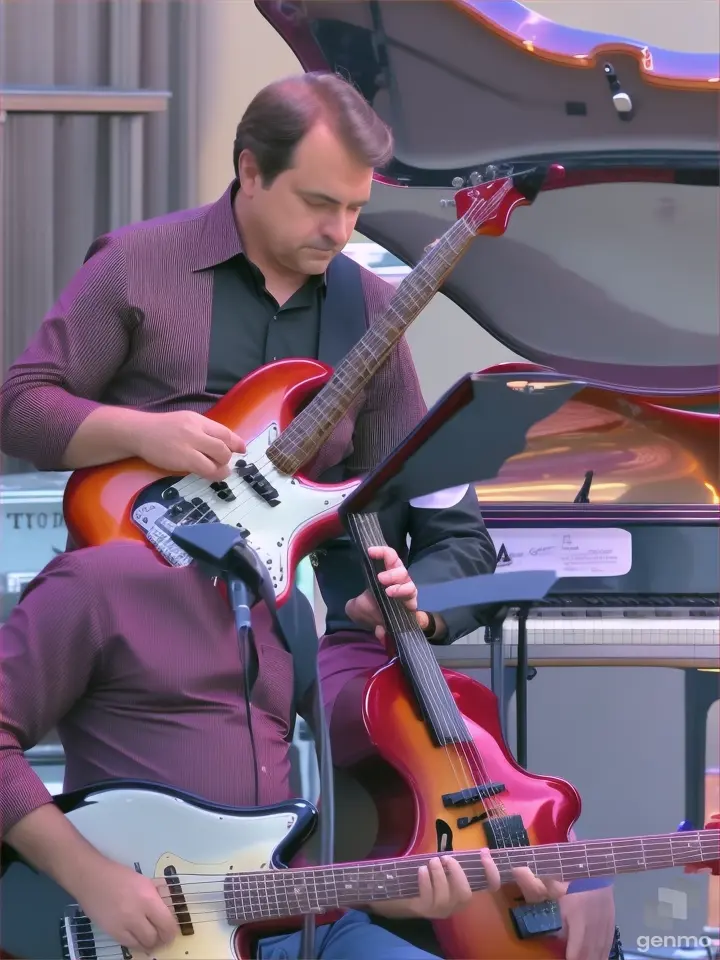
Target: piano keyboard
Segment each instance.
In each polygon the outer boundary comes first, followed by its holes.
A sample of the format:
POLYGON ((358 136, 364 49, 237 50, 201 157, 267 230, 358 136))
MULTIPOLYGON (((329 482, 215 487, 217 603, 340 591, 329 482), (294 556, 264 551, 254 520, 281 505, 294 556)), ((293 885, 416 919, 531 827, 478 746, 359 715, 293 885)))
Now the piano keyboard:
MULTIPOLYGON (((718 598, 690 596, 674 597, 607 597, 551 596, 528 616, 526 629, 528 663, 532 666, 605 665, 640 665, 709 668, 720 669, 720 626, 718 598)), ((484 642, 484 631, 477 631, 449 646, 434 648, 443 667, 463 668, 488 666, 490 661, 489 645, 484 642)), ((505 663, 517 663, 518 620, 512 613, 505 621, 503 635, 505 663)))

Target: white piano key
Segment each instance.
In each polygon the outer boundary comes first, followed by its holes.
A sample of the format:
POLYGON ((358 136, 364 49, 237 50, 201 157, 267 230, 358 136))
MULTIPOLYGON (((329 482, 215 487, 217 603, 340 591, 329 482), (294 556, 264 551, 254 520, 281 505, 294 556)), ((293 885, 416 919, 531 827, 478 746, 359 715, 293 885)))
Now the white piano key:
MULTIPOLYGON (((527 622, 527 639, 528 661, 532 666, 544 663, 580 664, 591 660, 595 662, 628 662, 651 665, 655 662, 681 666, 702 666, 706 668, 720 668, 720 619, 717 615, 660 617, 654 609, 649 616, 641 617, 634 608, 631 616, 623 616, 623 611, 614 609, 612 615, 559 617, 549 615, 546 609, 541 616, 531 615, 527 622)), ((489 664, 489 645, 484 642, 484 631, 478 631, 460 639, 450 646, 434 648, 440 662, 449 667, 458 665, 483 666, 489 664)), ((504 656, 508 665, 517 661, 518 622, 513 616, 505 621, 503 634, 504 656)))

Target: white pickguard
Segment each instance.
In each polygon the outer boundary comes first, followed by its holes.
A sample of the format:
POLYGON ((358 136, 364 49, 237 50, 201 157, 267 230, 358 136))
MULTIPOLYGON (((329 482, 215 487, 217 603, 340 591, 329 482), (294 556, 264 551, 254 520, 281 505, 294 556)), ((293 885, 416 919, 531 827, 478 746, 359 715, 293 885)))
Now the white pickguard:
MULTIPOLYGON (((279 434, 278 425, 273 424, 248 443, 246 453, 233 459, 233 465, 239 460, 255 465, 277 492, 280 503, 272 507, 233 471, 226 481, 236 499, 226 503, 205 479, 189 475, 174 486, 184 500, 199 498, 212 509, 220 522, 234 526, 240 524, 250 533, 246 540, 269 570, 277 598, 286 591, 294 573, 289 568, 289 546, 300 532, 312 522, 335 511, 352 490, 359 486, 360 480, 350 481, 339 489, 324 487, 315 488, 279 472, 265 457, 266 450, 279 434)), ((187 565, 192 559, 172 542, 168 534, 155 525, 165 516, 169 505, 152 503, 142 506, 134 512, 133 517, 154 545, 175 565, 187 565)), ((165 518, 163 525, 172 529, 165 518)))
MULTIPOLYGON (((224 815, 192 806, 175 797, 129 788, 98 793, 96 803, 91 796, 87 804, 67 815, 86 839, 109 858, 140 870, 147 877, 162 877, 165 866, 172 865, 183 880, 182 885, 194 930, 191 935, 178 937, 170 946, 156 949, 150 957, 140 951, 132 950, 133 960, 236 960, 233 942, 236 927, 223 918, 225 873, 270 869, 273 852, 295 825, 298 816, 291 812, 248 816, 224 815), (197 881, 189 880, 187 875, 197 875, 197 881)), ((98 960, 123 960, 122 948, 93 924, 93 932, 98 960)))

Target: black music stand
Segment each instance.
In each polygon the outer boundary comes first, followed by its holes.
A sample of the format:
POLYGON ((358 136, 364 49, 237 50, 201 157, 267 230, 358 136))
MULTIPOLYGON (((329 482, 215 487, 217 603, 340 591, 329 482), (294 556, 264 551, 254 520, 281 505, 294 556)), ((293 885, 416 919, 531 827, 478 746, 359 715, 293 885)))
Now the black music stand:
MULTIPOLYGON (((377 513, 397 501, 404 502, 453 487, 495 478, 506 460, 525 449, 528 429, 555 412, 584 387, 584 383, 563 379, 550 371, 530 374, 467 374, 438 401, 405 440, 369 474, 341 506, 339 514, 377 513)), ((498 698, 503 731, 506 735, 506 705, 504 689, 504 652, 502 636, 503 623, 511 608, 519 608, 518 665, 516 688, 518 763, 526 764, 527 725, 525 712, 527 676, 527 643, 525 621, 530 606, 543 599, 558 578, 554 572, 545 570, 487 575, 418 587, 419 606, 440 612, 465 605, 484 609, 487 625, 485 638, 491 647, 491 688, 498 698)))

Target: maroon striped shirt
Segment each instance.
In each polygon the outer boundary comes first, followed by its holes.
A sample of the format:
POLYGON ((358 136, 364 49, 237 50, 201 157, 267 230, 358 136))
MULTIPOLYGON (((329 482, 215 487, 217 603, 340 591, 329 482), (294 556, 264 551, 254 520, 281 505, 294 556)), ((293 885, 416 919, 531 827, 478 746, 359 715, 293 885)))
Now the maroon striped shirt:
MULTIPOLYGON (((113 544, 57 557, 43 572, 1 631, 0 814, 5 830, 50 797, 22 753, 57 725, 67 753, 66 790, 110 778, 143 778, 184 788, 216 802, 252 804, 254 788, 244 697, 243 675, 232 617, 219 592, 194 569, 169 569, 141 545, 113 544)), ((65 448, 84 418, 100 404, 127 405, 155 412, 188 409, 204 413, 218 398, 206 392, 214 265, 236 255, 241 248, 228 190, 216 204, 126 227, 95 242, 85 263, 46 317, 37 336, 12 367, 0 392, 2 449, 45 469, 59 469, 65 448)), ((426 411, 408 347, 403 340, 366 390, 363 401, 335 429, 312 466, 316 476, 345 458, 357 473, 373 468, 414 426, 426 411)), ((252 713, 260 776, 260 804, 288 798, 288 728, 292 689, 292 659, 269 629, 266 610, 254 610, 260 669, 252 693, 252 713)), ((371 635, 354 634, 351 643, 323 645, 321 672, 328 709, 353 680, 387 661, 386 653, 371 635)), ((385 309, 394 288, 364 269, 363 284, 369 323, 385 309)), ((342 743, 335 745, 336 759, 342 761, 342 743)))
MULTIPOLYGON (((219 398, 206 392, 212 307, 213 267, 241 253, 241 243, 234 219, 230 186, 217 203, 125 227, 96 241, 83 265, 49 312, 34 340, 13 364, 0 391, 0 434, 4 453, 33 463, 39 469, 60 469, 64 449, 83 420, 101 404, 120 405, 158 412, 185 409, 205 413, 219 398)), ((391 451, 427 412, 407 342, 402 340, 367 389, 364 400, 335 428, 312 465, 315 477, 347 457, 351 469, 364 473, 391 451)), ((362 273, 367 315, 370 323, 384 312, 395 290, 391 285, 363 267, 362 273)))

